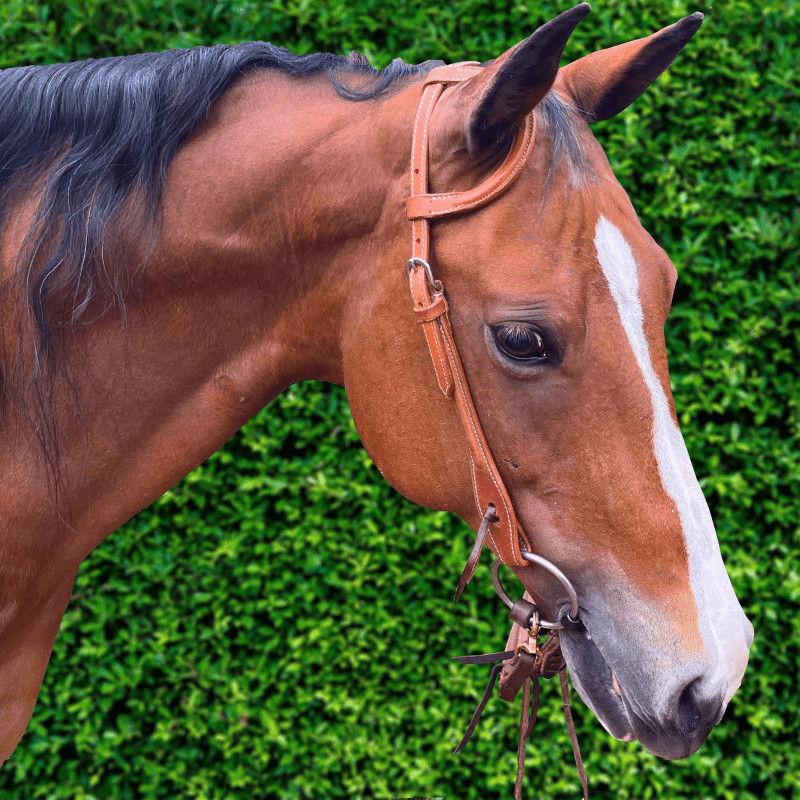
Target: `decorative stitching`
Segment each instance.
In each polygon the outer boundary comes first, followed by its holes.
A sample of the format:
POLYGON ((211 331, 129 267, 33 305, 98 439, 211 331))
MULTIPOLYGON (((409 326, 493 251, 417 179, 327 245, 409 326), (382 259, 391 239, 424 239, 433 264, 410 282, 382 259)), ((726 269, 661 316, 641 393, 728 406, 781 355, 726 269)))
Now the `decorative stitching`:
POLYGON ((461 67, 459 64, 445 65, 433 69, 426 79, 424 85, 429 85, 439 83, 448 85, 462 82, 480 73, 483 67, 476 63, 474 64, 465 64, 461 67), (450 75, 452 73, 467 73, 462 77, 440 77, 435 74, 437 73, 450 75))
MULTIPOLYGON (((427 218, 431 218, 455 213, 459 210, 466 210, 484 201, 492 199, 495 195, 503 191, 510 181, 515 178, 526 164, 528 155, 535 137, 536 121, 534 117, 531 133, 514 167, 504 180, 481 194, 468 200, 450 206, 446 209, 431 211, 427 212, 427 218)), ((432 202, 438 200, 460 195, 468 194, 468 192, 452 192, 428 196, 432 202)))
MULTIPOLYGON (((449 395, 450 383, 450 379, 445 368, 447 365, 447 361, 440 348, 439 340, 440 338, 439 331, 432 329, 433 338, 439 359, 439 363, 442 365, 441 370, 445 380, 445 388, 442 390, 447 397, 449 395)), ((438 319, 432 323, 438 322, 438 319)))

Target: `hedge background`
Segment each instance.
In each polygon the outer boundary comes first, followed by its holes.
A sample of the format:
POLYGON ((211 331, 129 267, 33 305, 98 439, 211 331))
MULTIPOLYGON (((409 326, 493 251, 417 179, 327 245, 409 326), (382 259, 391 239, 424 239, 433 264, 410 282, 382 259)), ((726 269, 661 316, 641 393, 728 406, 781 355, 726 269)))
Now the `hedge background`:
MULTIPOLYGON (((517 711, 494 699, 466 753, 451 755, 483 686, 484 671, 453 664, 450 655, 498 647, 507 627, 500 604, 492 600, 487 563, 458 606, 450 599, 471 538, 458 519, 413 507, 384 483, 359 444, 342 389, 312 384, 295 386, 249 423, 228 445, 97 549, 81 570, 28 733, 0 775, 2 798, 373 798, 439 796, 451 799, 511 797, 517 711)), ((622 115, 595 128, 644 225, 669 252, 681 276, 667 335, 673 386, 684 435, 713 513, 730 575, 757 634, 744 684, 705 746, 688 761, 668 763, 609 737, 578 699, 574 710, 594 798, 800 798, 798 675, 800 671, 800 323, 800 173, 800 4, 794 0, 618 0, 597 4, 567 45, 566 60, 653 32, 698 8, 706 22, 670 71, 622 115)), ((419 0, 247 0, 243 2, 66 0, 2 2, 0 6, 0 67, 262 38, 300 52, 361 50, 380 68, 397 55, 412 63, 439 56, 449 61, 493 58, 570 4, 472 0, 433 5, 419 0)), ((577 798, 579 790, 555 685, 546 685, 538 737, 528 757, 526 798, 577 798)))

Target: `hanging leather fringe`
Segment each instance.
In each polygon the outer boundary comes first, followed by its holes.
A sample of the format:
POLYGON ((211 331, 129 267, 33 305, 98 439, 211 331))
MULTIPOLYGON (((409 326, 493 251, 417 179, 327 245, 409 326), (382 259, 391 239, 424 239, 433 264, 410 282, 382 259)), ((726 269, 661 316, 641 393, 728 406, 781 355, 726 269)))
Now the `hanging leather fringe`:
POLYGON ((522 784, 524 772, 526 746, 527 740, 535 724, 537 716, 540 686, 538 678, 534 681, 528 677, 523 687, 523 691, 517 759, 517 771, 514 800, 522 800, 522 784), (530 703, 531 686, 533 686, 533 701, 530 703))
POLYGON ((584 794, 584 800, 588 800, 588 782, 585 770, 583 765, 576 733, 572 716, 569 695, 569 685, 566 671, 559 674, 561 685, 563 707, 573 751, 574 756, 584 794))
MULTIPOLYGON (((553 633, 543 646, 544 657, 538 661, 522 658, 524 650, 516 654, 514 650, 478 655, 457 657, 453 659, 465 664, 482 664, 496 662, 492 668, 489 681, 464 735, 453 753, 458 753, 469 741, 486 706, 500 674, 501 697, 509 702, 515 699, 521 687, 523 692, 517 758, 517 770, 514 800, 522 800, 522 789, 526 743, 536 722, 540 692, 539 678, 544 677, 549 678, 558 673, 560 679, 564 714, 583 792, 583 800, 588 800, 588 781, 582 761, 570 705, 568 676, 560 651, 557 633, 553 633)), ((512 630, 511 642, 515 634, 512 630)))

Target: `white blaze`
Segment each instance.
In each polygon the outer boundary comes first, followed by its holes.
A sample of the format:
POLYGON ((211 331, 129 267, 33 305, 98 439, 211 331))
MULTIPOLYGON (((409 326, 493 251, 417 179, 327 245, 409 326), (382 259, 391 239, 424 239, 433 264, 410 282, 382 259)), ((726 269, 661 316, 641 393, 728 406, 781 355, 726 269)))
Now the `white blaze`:
POLYGON ((739 687, 747 661, 749 645, 747 623, 726 573, 711 515, 697 480, 682 436, 670 412, 669 404, 661 383, 653 367, 644 330, 644 319, 639 294, 638 268, 630 246, 618 228, 604 217, 599 217, 594 240, 599 261, 618 309, 621 322, 651 397, 653 413, 652 435, 655 455, 664 490, 674 502, 680 518, 688 557, 690 582, 695 599, 701 633, 712 663, 709 678, 715 681, 727 681, 725 704, 739 687))

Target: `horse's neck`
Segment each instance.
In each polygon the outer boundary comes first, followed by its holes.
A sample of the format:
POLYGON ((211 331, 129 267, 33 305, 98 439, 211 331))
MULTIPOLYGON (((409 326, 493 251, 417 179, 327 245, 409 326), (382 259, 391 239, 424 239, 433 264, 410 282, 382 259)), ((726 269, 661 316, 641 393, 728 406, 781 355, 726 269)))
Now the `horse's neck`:
MULTIPOLYGON (((342 383, 341 332, 354 293, 365 292, 365 265, 378 255, 385 198, 403 174, 401 158, 374 145, 376 105, 351 103, 335 97, 326 79, 305 82, 272 73, 268 81, 247 83, 230 91, 172 162, 164 195, 161 233, 149 262, 147 297, 141 308, 131 302, 127 327, 109 317, 82 332, 75 351, 81 354, 79 387, 85 425, 66 412, 60 414, 64 496, 69 502, 77 558, 82 558, 104 537, 213 453, 253 414, 293 381, 314 378, 342 383)), ((36 467, 18 452, 13 456, 24 486, 42 485, 36 467)), ((53 515, 47 527, 64 524, 53 515)), ((39 496, 29 500, 47 508, 39 496)))

